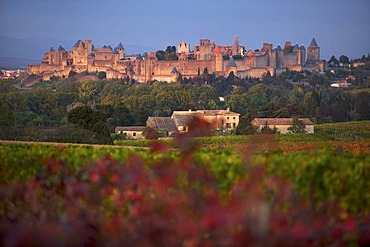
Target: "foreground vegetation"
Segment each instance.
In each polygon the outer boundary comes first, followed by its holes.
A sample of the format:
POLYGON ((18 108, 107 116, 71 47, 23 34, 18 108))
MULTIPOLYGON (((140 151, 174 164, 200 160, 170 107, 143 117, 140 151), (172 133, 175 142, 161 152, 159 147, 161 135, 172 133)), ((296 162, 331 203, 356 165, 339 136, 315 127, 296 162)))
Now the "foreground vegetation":
POLYGON ((4 143, 0 144, 0 205, 0 234, 3 244, 43 246, 49 245, 76 246, 88 245, 99 246, 246 246, 254 245, 269 246, 319 246, 364 246, 370 244, 370 172, 370 157, 365 149, 357 150, 356 145, 348 145, 359 141, 337 140, 335 144, 308 151, 299 151, 288 149, 272 135, 254 135, 238 143, 236 150, 227 146, 221 149, 201 146, 207 141, 212 142, 210 138, 192 139, 198 133, 189 133, 178 137, 173 141, 177 149, 172 149, 163 142, 152 142, 150 148, 127 149, 123 147, 49 144, 4 143))

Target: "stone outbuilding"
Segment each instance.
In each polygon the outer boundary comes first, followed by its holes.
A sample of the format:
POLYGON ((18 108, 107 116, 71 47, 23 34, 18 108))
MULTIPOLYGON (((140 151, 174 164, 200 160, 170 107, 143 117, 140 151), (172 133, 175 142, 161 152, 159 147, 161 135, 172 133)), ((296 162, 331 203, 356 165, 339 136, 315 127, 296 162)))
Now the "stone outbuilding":
MULTIPOLYGON (((288 128, 292 126, 293 124, 293 119, 291 118, 254 118, 251 122, 251 124, 257 127, 257 132, 261 132, 262 128, 267 125, 268 127, 272 129, 276 127, 281 134, 285 134, 288 133, 288 128)), ((310 119, 306 118, 299 118, 305 125, 305 129, 306 133, 314 133, 314 125, 312 121, 310 119)))
POLYGON ((124 135, 126 139, 144 139, 143 131, 144 131, 146 127, 144 126, 117 126, 115 129, 115 134, 120 134, 124 135))

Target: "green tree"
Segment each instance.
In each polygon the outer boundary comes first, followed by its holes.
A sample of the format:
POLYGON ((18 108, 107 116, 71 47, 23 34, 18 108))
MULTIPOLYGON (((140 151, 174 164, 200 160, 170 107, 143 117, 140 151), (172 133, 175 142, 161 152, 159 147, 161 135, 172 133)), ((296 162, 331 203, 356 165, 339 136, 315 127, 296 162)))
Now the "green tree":
POLYGON ((348 65, 350 62, 348 57, 344 55, 341 55, 339 58, 339 62, 345 65, 348 65))
POLYGON ((367 92, 361 92, 359 93, 358 93, 356 98, 355 101, 355 111, 357 112, 358 116, 358 120, 370 120, 370 94, 367 92))
POLYGON ((71 70, 69 73, 68 77, 71 77, 77 74, 77 72, 71 70))
POLYGON ((288 133, 294 133, 292 134, 299 133, 306 133, 305 127, 306 127, 304 122, 297 117, 293 117, 293 121, 292 126, 288 127, 288 133))
POLYGON ((101 71, 97 73, 97 77, 100 79, 105 79, 106 77, 106 72, 102 71, 101 71))
POLYGON ((0 101, 0 139, 8 139, 12 137, 14 133, 15 128, 14 130, 15 118, 13 112, 6 103, 1 100, 0 101))
POLYGON ((73 109, 68 113, 68 122, 73 124, 79 128, 91 131, 93 132, 93 138, 96 143, 107 144, 112 144, 108 127, 106 123, 106 118, 102 112, 98 111, 93 111, 90 107, 86 106, 81 106, 73 109))
POLYGON ((84 102, 88 102, 88 101, 92 100, 99 94, 103 87, 103 82, 99 81, 86 81, 81 84, 79 90, 79 95, 81 99, 83 99, 84 102))
POLYGON ((254 134, 256 132, 256 128, 250 123, 250 119, 246 116, 242 116, 239 121, 239 123, 236 129, 236 135, 243 135, 254 134))
POLYGON ((158 50, 155 54, 157 59, 160 60, 165 60, 165 53, 166 55, 165 51, 161 50, 158 50))
POLYGON ((335 67, 339 66, 339 62, 337 58, 333 55, 332 56, 329 60, 328 63, 330 67, 335 67))
POLYGON ((158 139, 158 135, 157 131, 153 128, 149 127, 146 127, 143 132, 143 136, 144 135, 146 139, 153 140, 158 139))
POLYGON ((176 61, 178 60, 178 56, 177 56, 176 52, 172 52, 170 53, 164 54, 164 60, 169 61, 176 61))

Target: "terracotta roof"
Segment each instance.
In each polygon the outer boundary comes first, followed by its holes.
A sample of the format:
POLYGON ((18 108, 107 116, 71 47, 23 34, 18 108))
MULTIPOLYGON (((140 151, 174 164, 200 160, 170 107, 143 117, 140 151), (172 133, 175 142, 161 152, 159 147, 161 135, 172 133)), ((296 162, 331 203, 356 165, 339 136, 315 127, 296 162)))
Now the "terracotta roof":
POLYGON ((179 56, 179 60, 187 60, 188 59, 187 55, 183 52, 181 52, 181 54, 179 56))
POLYGON ((154 52, 152 51, 151 51, 148 56, 148 58, 156 58, 156 56, 154 52))
MULTIPOLYGON (((255 118, 250 122, 253 124, 261 125, 265 125, 267 121, 268 126, 269 125, 289 125, 289 126, 293 124, 293 119, 291 118, 255 118)), ((299 118, 299 120, 303 121, 305 125, 313 125, 313 123, 310 119, 306 118, 299 118)))
POLYGON ((215 49, 214 47, 213 55, 221 55, 221 51, 218 45, 216 45, 215 49))
POLYGON ((165 129, 170 132, 175 132, 176 130, 175 124, 173 119, 170 117, 149 117, 146 123, 147 126, 156 129, 165 129))
POLYGON ((119 131, 145 131, 143 130, 147 127, 143 126, 117 126, 115 129, 115 133, 117 133, 119 131))
POLYGON ((247 56, 254 56, 254 53, 252 49, 250 49, 247 54, 247 56))
POLYGON ((310 44, 310 47, 318 47, 317 43, 315 39, 316 38, 313 38, 310 44))

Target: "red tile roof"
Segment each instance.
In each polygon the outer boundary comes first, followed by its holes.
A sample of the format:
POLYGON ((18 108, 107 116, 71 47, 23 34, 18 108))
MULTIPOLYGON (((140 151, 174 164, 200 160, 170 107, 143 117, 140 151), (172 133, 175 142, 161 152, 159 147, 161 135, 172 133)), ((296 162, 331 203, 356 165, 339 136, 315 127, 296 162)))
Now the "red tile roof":
POLYGON ((216 45, 215 49, 214 47, 213 55, 221 55, 221 51, 218 45, 216 45))

